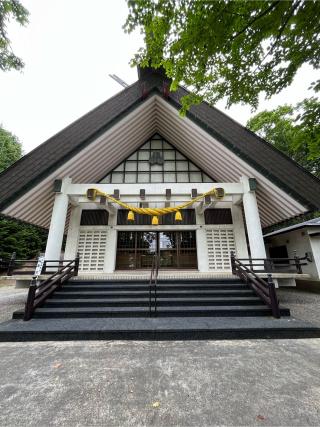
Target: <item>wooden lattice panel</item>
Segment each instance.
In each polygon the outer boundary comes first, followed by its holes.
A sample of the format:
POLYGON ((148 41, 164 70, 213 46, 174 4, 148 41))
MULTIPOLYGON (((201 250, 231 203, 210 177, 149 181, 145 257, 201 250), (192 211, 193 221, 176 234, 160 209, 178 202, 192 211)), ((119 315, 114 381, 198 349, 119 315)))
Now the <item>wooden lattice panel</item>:
POLYGON ((78 250, 80 257, 79 271, 102 272, 104 269, 104 264, 106 247, 107 235, 107 230, 93 230, 92 228, 89 230, 80 230, 79 237, 78 246, 78 250))
POLYGON ((222 271, 231 269, 230 260, 230 255, 231 251, 235 251, 235 244, 234 233, 232 228, 215 228, 213 229, 207 229, 206 233, 208 252, 208 261, 210 270, 222 271))

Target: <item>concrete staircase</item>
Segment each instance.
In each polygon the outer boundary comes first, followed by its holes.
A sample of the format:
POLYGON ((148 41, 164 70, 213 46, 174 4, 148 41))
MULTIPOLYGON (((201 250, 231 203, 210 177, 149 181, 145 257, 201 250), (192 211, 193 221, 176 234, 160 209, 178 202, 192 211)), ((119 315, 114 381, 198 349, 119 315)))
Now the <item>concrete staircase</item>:
MULTIPOLYGON (((157 311, 155 315, 154 296, 152 292, 152 316, 161 317, 251 317, 271 316, 271 310, 254 293, 249 286, 236 279, 229 279, 203 280, 199 279, 191 280, 181 279, 183 280, 159 280, 157 287, 157 311)), ((35 311, 34 318, 49 319, 82 318, 126 318, 149 317, 149 289, 148 282, 140 280, 124 281, 77 281, 66 282, 60 290, 56 291, 51 298, 47 299, 44 305, 35 311)), ((23 310, 13 313, 13 319, 21 319, 23 315, 23 310)), ((289 309, 281 308, 281 316, 290 316, 289 309)))

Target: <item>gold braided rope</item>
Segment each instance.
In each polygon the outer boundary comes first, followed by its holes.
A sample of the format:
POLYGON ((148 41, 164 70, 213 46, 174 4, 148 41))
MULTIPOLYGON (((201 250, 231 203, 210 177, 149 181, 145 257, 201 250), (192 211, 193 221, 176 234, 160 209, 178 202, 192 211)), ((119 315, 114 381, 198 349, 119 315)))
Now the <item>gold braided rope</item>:
POLYGON ((110 201, 119 205, 128 210, 139 214, 143 214, 153 216, 158 216, 163 215, 174 212, 177 212, 191 205, 207 196, 211 195, 218 199, 222 199, 225 195, 224 188, 214 188, 194 198, 187 202, 180 205, 174 207, 156 208, 141 208, 129 205, 121 201, 116 199, 108 194, 99 190, 99 189, 92 188, 87 190, 87 198, 94 201, 97 196, 101 196, 105 197, 110 201))

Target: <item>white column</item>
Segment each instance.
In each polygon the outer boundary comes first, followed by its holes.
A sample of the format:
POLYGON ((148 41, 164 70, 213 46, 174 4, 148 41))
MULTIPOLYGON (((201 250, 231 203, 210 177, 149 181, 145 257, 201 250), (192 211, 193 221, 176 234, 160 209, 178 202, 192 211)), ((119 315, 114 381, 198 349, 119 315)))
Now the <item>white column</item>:
POLYGON ((198 270, 201 272, 209 272, 208 254, 208 250, 206 236, 206 231, 205 227, 204 214, 199 214, 196 209, 196 223, 199 227, 196 230, 196 236, 197 254, 198 270))
POLYGON ((235 239, 236 247, 236 253, 237 257, 242 258, 248 258, 248 251, 244 225, 243 216, 242 210, 240 205, 235 205, 233 204, 231 208, 233 225, 235 239))
POLYGON ((57 193, 55 197, 51 218, 51 220, 47 242, 45 254, 45 259, 59 260, 60 258, 65 226, 66 218, 68 207, 68 195, 64 191, 67 184, 71 181, 70 178, 65 178, 62 183, 61 193, 57 193))
POLYGON ((109 217, 108 224, 109 224, 107 238, 107 244, 106 251, 105 255, 104 272, 109 273, 113 273, 115 270, 116 259, 117 247, 117 231, 115 227, 117 223, 117 213, 113 214, 109 213, 109 217))
POLYGON ((68 229, 66 244, 65 250, 64 259, 71 260, 75 258, 76 256, 78 244, 79 230, 81 218, 82 208, 79 206, 71 206, 71 212, 68 229))
MULTIPOLYGON (((317 273, 317 276, 313 277, 311 278, 319 280, 320 278, 320 238, 319 236, 315 236, 313 237, 309 236, 312 252, 315 265, 317 273)), ((315 230, 318 231, 318 229, 315 230)))
POLYGON ((262 231, 255 191, 250 189, 249 181, 248 177, 244 176, 240 178, 244 188, 243 201, 245 216, 246 223, 251 255, 252 258, 266 258, 266 254, 262 231))

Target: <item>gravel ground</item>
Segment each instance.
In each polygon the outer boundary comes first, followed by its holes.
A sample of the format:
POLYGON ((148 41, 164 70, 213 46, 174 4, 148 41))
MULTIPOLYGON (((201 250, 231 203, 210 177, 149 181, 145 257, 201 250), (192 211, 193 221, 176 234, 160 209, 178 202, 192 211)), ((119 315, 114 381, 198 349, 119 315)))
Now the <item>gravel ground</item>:
POLYGON ((302 320, 307 321, 319 327, 320 327, 320 294, 308 292, 304 290, 300 290, 296 288, 279 288, 277 292, 281 305, 290 308, 292 316, 298 319, 302 320))
POLYGON ((16 310, 23 309, 26 298, 27 293, 27 289, 17 289, 12 286, 0 286, 0 323, 12 319, 12 313, 16 310))

